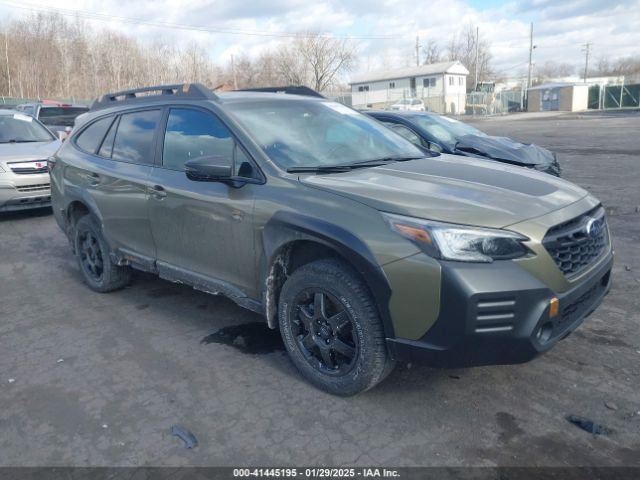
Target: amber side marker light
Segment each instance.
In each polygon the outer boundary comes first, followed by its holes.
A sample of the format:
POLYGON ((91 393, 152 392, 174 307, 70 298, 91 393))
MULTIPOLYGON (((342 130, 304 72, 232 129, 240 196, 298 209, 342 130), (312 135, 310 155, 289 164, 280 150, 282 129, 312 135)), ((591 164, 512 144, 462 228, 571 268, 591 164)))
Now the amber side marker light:
POLYGON ((550 300, 549 305, 549 318, 553 318, 554 317, 558 314, 559 308, 559 302, 558 298, 555 297, 550 300))
POLYGON ((398 231, 415 240, 423 243, 432 244, 432 240, 428 233, 425 230, 401 224, 395 223, 394 226, 398 231))

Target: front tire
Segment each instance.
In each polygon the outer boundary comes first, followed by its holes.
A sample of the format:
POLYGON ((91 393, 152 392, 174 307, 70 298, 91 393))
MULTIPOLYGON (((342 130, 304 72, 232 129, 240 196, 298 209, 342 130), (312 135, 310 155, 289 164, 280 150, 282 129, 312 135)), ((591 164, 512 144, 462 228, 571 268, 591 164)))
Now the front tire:
POLYGON ((281 291, 279 305, 279 325, 286 348, 294 364, 305 378, 316 387, 335 395, 349 396, 368 390, 384 379, 392 369, 394 365, 387 352, 382 324, 375 302, 369 290, 357 273, 345 263, 332 259, 325 259, 306 264, 294 272, 286 281, 281 291))
POLYGON ((77 221, 74 231, 74 245, 79 267, 85 282, 91 289, 97 292, 104 293, 120 289, 129 284, 131 277, 130 267, 116 265, 112 262, 109 254, 110 250, 104 238, 100 224, 94 215, 89 214, 82 217, 77 221))

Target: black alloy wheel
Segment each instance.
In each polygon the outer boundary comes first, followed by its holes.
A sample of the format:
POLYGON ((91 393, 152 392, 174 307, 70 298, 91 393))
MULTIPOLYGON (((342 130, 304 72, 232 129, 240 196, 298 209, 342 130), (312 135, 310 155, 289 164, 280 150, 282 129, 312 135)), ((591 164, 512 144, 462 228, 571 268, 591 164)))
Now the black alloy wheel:
POLYGON ((104 265, 100 243, 92 231, 88 230, 79 233, 78 244, 79 249, 78 253, 82 267, 87 275, 97 282, 101 282, 104 271, 104 265))
POLYGON ((324 374, 337 375, 344 375, 353 369, 357 359, 359 347, 357 337, 354 333, 353 320, 344 305, 332 294, 320 288, 309 288, 301 292, 294 301, 295 319, 290 324, 298 347, 305 358, 310 365, 324 374))

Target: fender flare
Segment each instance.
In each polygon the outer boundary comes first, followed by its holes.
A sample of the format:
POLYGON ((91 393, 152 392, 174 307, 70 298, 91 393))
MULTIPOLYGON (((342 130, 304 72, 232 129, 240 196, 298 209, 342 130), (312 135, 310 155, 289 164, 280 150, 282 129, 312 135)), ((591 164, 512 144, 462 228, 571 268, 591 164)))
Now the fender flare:
POLYGON ((101 224, 103 223, 103 218, 95 201, 86 190, 72 188, 67 185, 67 193, 68 201, 65 206, 64 211, 64 215, 67 222, 69 221, 69 206, 75 202, 78 202, 84 205, 89 211, 89 212, 97 217, 101 224))
POLYGON ((348 261, 362 277, 374 297, 384 329, 386 338, 394 338, 394 330, 389 308, 389 302, 392 292, 385 275, 371 251, 362 240, 344 228, 323 220, 293 212, 280 211, 274 214, 264 227, 263 236, 263 241, 265 265, 261 268, 265 313, 270 326, 274 328, 277 321, 274 317, 278 310, 271 304, 269 297, 274 266, 278 264, 281 252, 296 241, 310 241, 318 243, 333 250, 348 261))

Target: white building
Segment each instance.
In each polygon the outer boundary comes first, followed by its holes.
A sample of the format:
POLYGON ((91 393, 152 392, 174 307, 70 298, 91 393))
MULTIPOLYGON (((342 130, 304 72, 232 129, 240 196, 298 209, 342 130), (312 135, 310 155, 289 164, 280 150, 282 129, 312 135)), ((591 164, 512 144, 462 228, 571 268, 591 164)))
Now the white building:
POLYGON ((385 108, 404 98, 417 98, 422 99, 429 110, 443 113, 464 113, 466 96, 466 78, 469 72, 459 61, 453 61, 412 67, 366 73, 353 77, 350 83, 352 92, 352 104, 354 108, 385 108))

